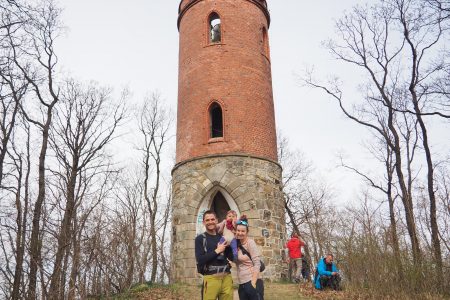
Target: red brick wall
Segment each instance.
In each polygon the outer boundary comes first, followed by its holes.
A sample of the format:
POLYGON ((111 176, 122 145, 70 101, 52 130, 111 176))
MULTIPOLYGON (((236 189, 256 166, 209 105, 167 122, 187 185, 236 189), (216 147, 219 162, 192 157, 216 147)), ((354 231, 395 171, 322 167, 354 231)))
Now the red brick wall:
POLYGON ((257 0, 183 0, 180 6, 181 10, 179 22, 180 43, 179 56, 179 79, 177 125, 177 148, 176 161, 179 162, 204 155, 230 153, 243 153, 267 158, 275 161, 277 160, 275 127, 270 58, 266 54, 263 43, 263 27, 268 28, 268 14, 262 6, 258 6, 254 2, 265 2, 257 0), (224 137, 213 140, 209 138, 209 119, 208 108, 214 99, 223 107, 224 137), (222 40, 220 44, 208 44, 208 17, 213 11, 219 14, 221 21, 222 40), (192 2, 192 6, 186 5, 192 2))

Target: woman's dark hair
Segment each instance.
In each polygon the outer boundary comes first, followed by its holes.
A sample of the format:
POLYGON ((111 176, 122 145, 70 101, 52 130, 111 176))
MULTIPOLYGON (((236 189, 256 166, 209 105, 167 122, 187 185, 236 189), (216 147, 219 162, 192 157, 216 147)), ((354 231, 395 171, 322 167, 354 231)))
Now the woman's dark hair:
POLYGON ((245 226, 247 229, 247 233, 248 231, 249 224, 248 221, 247 217, 244 213, 244 216, 243 214, 237 222, 236 221, 236 226, 241 225, 245 226))

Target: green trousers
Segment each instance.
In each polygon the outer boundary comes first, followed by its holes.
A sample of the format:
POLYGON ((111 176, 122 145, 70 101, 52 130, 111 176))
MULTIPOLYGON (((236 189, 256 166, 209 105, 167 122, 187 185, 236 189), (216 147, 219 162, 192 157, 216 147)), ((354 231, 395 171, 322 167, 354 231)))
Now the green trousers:
POLYGON ((233 300, 233 282, 231 274, 226 274, 222 275, 207 275, 203 276, 202 300, 216 300, 217 298, 220 300, 233 300))

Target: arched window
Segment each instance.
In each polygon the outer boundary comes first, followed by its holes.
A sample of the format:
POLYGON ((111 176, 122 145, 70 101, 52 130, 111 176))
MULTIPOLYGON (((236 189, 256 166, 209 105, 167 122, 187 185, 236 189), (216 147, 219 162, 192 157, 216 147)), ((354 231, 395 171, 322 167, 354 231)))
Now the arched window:
POLYGON ((263 51, 264 55, 268 58, 270 58, 270 54, 268 38, 268 33, 266 28, 264 26, 262 29, 263 40, 262 47, 263 47, 263 51))
POLYGON ((209 17, 209 42, 212 43, 217 43, 221 42, 221 21, 219 16, 217 13, 213 12, 209 17))
POLYGON ((213 103, 210 108, 209 112, 210 118, 210 129, 211 129, 210 133, 210 137, 212 138, 223 137, 223 121, 222 110, 221 106, 217 103, 213 103))

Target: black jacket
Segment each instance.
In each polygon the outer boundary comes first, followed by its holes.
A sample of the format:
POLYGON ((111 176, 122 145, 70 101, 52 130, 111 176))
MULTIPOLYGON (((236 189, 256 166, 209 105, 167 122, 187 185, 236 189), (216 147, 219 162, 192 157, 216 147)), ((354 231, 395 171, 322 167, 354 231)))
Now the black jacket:
MULTIPOLYGON (((214 266, 223 266, 228 264, 228 261, 226 259, 220 260, 217 259, 218 255, 215 251, 220 240, 222 236, 219 234, 215 235, 211 235, 205 232, 206 240, 206 253, 204 249, 203 238, 204 240, 203 234, 198 235, 195 240, 195 253, 197 264, 201 265, 214 266)), ((224 250, 225 257, 232 261, 233 258, 232 251, 230 247, 226 247, 225 252, 224 250)))

